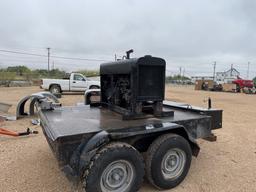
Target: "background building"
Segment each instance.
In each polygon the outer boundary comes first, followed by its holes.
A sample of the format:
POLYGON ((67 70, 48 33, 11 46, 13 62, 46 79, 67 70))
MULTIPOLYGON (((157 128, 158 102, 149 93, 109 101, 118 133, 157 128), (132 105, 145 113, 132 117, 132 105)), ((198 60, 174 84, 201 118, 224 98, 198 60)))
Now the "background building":
POLYGON ((238 76, 240 76, 240 74, 235 68, 231 67, 232 68, 227 71, 221 72, 217 72, 216 75, 215 81, 219 84, 227 83, 231 83, 233 80, 237 79, 238 76))
POLYGON ((213 76, 191 76, 191 82, 194 83, 197 81, 195 80, 213 80, 213 76))

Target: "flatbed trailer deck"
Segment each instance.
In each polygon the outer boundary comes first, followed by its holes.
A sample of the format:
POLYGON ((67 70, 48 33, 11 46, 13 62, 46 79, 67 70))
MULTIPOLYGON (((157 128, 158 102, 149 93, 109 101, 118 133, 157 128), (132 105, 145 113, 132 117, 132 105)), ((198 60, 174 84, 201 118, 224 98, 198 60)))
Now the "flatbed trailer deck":
POLYGON ((195 139, 207 137, 211 134, 211 130, 221 127, 222 110, 206 110, 202 108, 197 108, 190 106, 191 105, 167 101, 163 109, 174 110, 174 116, 168 117, 151 117, 143 119, 129 120, 123 120, 121 115, 114 112, 108 109, 99 107, 91 107, 87 105, 81 106, 73 106, 58 108, 52 111, 45 111, 40 113, 40 118, 44 120, 42 125, 47 134, 53 141, 71 136, 79 136, 90 133, 96 133, 105 130, 111 134, 121 132, 122 134, 128 130, 139 131, 143 126, 146 130, 150 130, 150 126, 162 124, 158 129, 169 125, 165 123, 174 123, 182 125, 193 135, 195 139), (209 112, 217 113, 216 119, 212 119, 209 112), (218 120, 219 126, 217 127, 211 127, 218 120), (186 126, 188 121, 191 126, 186 126), (203 131, 200 127, 204 127, 203 131))

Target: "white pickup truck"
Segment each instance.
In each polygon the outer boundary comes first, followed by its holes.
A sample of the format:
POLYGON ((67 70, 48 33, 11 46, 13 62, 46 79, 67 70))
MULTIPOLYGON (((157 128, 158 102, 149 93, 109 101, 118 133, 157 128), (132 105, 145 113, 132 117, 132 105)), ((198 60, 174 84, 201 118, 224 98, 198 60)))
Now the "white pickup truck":
POLYGON ((77 73, 71 73, 69 77, 70 78, 60 79, 42 79, 41 86, 39 86, 43 89, 48 90, 53 94, 65 92, 83 92, 88 89, 96 89, 100 88, 100 81, 94 81, 87 78, 81 74, 77 73))

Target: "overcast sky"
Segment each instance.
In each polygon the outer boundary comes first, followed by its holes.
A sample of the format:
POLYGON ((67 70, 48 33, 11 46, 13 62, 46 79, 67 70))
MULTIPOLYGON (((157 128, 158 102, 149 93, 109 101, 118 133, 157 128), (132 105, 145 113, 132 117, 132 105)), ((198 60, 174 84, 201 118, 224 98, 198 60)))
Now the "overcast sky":
MULTIPOLYGON (((51 47, 51 54, 59 56, 113 60, 115 52, 120 58, 127 49, 133 48, 135 52, 132 57, 137 57, 149 54, 166 59, 168 73, 178 73, 180 67, 184 68, 187 75, 213 75, 213 61, 217 61, 217 72, 229 69, 231 64, 241 72, 242 76, 246 77, 248 60, 250 64, 250 77, 256 76, 256 58, 255 54, 256 48, 256 1, 252 0, 164 0, 90 0, 15 0, 0 0, 0 49, 47 55, 46 47, 51 47)), ((0 52, 0 67, 11 65, 25 65, 35 68, 47 68, 47 58, 41 57, 22 55, 0 52)), ((54 61, 54 66, 68 71, 80 69, 98 69, 100 61, 82 61, 51 58, 51 65, 54 61)))

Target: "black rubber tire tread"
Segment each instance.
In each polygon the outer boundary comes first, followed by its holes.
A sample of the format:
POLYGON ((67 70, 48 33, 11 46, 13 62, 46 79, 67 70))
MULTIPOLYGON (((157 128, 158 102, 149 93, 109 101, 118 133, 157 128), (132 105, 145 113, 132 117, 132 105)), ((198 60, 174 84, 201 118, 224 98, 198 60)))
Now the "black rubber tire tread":
POLYGON ((100 87, 95 85, 91 85, 89 89, 99 89, 100 87))
POLYGON ((107 158, 105 157, 110 158, 113 156, 109 153, 116 153, 123 152, 136 159, 137 157, 136 164, 134 164, 134 165, 136 173, 136 177, 134 181, 134 185, 132 187, 130 191, 134 192, 138 191, 143 181, 143 178, 145 174, 145 167, 144 160, 141 154, 132 146, 126 143, 118 142, 113 142, 109 144, 100 149, 92 159, 88 167, 85 171, 83 175, 82 181, 83 189, 87 192, 101 192, 98 185, 98 189, 96 188, 98 183, 94 181, 96 180, 100 180, 99 175, 97 175, 97 170, 98 170, 100 166, 101 168, 104 161, 107 158))
POLYGON ((61 93, 61 89, 59 85, 54 85, 56 84, 52 85, 51 84, 49 91, 53 94, 51 90, 55 87, 60 91, 57 93, 61 93))
MULTIPOLYGON (((175 187, 181 183, 183 181, 187 174, 189 170, 191 162, 192 156, 191 148, 187 140, 181 136, 176 134, 166 134, 161 136, 160 136, 155 140, 153 142, 149 147, 147 151, 145 160, 146 168, 146 177, 147 179, 152 185, 161 190, 164 189, 170 189, 175 187), (156 174, 157 170, 158 171, 162 169, 156 169, 156 167, 153 167, 155 155, 160 149, 164 145, 168 144, 168 142, 172 141, 177 141, 182 143, 185 147, 186 159, 187 157, 186 162, 183 173, 182 172, 181 176, 176 179, 172 181, 172 183, 167 184, 163 178, 158 177, 154 178, 153 174, 151 173, 156 174), (152 171, 152 168, 156 170, 152 171)), ((155 162, 157 164, 161 163, 161 159, 155 162)))

